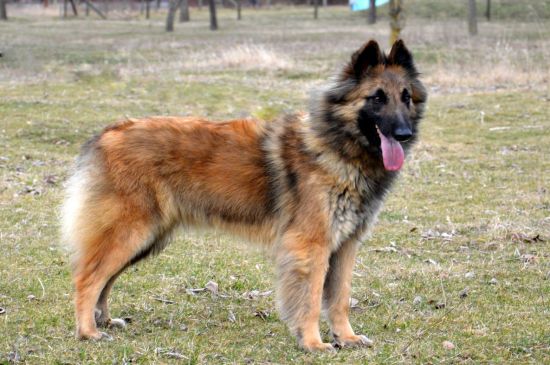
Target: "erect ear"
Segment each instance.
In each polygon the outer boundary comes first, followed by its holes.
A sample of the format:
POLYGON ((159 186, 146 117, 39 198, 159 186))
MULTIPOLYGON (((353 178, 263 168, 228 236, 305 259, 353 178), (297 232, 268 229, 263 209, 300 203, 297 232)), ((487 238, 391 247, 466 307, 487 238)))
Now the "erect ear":
POLYGON ((409 74, 416 75, 417 73, 416 68, 414 65, 412 54, 409 51, 402 40, 397 40, 393 45, 391 49, 390 53, 388 57, 388 64, 393 65, 397 65, 403 67, 409 74))
POLYGON ((350 63, 344 68, 344 78, 354 78, 359 81, 371 68, 384 63, 384 57, 380 50, 378 43, 374 40, 370 40, 361 48, 352 55, 350 63))

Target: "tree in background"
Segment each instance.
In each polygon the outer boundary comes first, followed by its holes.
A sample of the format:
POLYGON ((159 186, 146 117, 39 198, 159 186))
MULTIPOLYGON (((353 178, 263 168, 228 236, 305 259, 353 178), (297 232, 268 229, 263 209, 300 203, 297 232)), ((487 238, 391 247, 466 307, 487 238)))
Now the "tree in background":
POLYGON ((469 0, 468 3, 468 26, 469 34, 472 35, 476 35, 478 31, 477 28, 476 0, 469 0))
POLYGON ((186 22, 190 21, 189 6, 189 0, 182 0, 180 4, 180 14, 179 21, 182 22, 186 22))
POLYGON ((492 20, 491 19, 491 0, 486 0, 486 7, 485 16, 488 21, 492 20))
POLYGON ((241 0, 236 0, 237 6, 237 20, 241 20, 242 19, 241 14, 241 0))
POLYGON ((318 19, 318 12, 319 4, 319 0, 313 0, 314 4, 314 19, 318 19))
POLYGON ((209 0, 210 23, 210 29, 213 30, 217 30, 218 28, 216 12, 216 5, 215 0, 209 0))
POLYGON ((6 0, 0 0, 0 20, 5 20, 9 19, 7 17, 6 3, 6 0))
POLYGON ((368 24, 375 24, 376 22, 376 0, 370 0, 369 11, 368 24))
POLYGON ((166 31, 171 33, 174 29, 174 22, 175 14, 177 10, 180 6, 180 4, 182 0, 169 0, 169 5, 166 23, 166 31))
POLYGON ((393 45, 394 42, 398 40, 402 29, 405 27, 405 17, 403 4, 403 0, 390 0, 389 4, 390 26, 391 31, 390 38, 390 45, 393 45))

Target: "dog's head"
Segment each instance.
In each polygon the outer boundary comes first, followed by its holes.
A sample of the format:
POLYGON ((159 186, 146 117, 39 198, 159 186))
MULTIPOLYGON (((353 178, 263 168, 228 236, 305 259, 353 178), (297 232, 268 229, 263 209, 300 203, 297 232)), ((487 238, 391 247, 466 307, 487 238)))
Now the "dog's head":
POLYGON ((352 55, 351 60, 344 68, 334 84, 323 93, 322 112, 322 121, 326 124, 324 133, 330 135, 334 142, 339 143, 342 151, 357 156, 359 150, 381 160, 385 169, 389 171, 399 170, 404 162, 404 152, 416 139, 418 123, 422 115, 427 97, 425 89, 418 79, 418 73, 413 61, 412 55, 401 40, 395 42, 388 56, 380 50, 378 43, 371 40, 352 55))

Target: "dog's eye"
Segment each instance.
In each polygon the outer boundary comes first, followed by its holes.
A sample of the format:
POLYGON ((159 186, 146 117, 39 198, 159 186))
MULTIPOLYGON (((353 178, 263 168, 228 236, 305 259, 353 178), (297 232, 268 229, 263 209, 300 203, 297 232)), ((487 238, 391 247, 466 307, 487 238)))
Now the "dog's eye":
POLYGON ((411 98, 410 94, 407 89, 404 89, 402 93, 401 99, 403 103, 405 103, 407 106, 407 108, 410 104, 411 98))
POLYGON ((369 100, 375 103, 376 104, 385 104, 387 100, 386 94, 385 94, 383 90, 379 89, 374 93, 374 94, 366 98, 369 100))

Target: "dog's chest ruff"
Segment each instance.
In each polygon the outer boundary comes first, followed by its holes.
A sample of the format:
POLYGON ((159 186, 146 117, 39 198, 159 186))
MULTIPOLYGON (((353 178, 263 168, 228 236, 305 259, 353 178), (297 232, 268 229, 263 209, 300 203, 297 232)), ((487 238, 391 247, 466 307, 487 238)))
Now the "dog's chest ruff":
POLYGON ((343 186, 339 185, 334 187, 330 193, 329 202, 329 208, 331 219, 332 245, 335 250, 343 243, 351 239, 361 239, 369 230, 373 226, 381 206, 383 196, 376 195, 370 188, 366 178, 360 177, 354 185, 343 186))

